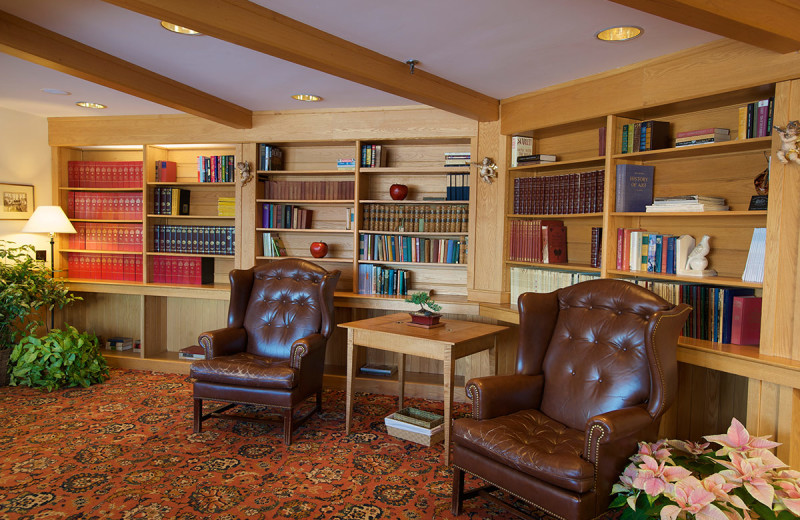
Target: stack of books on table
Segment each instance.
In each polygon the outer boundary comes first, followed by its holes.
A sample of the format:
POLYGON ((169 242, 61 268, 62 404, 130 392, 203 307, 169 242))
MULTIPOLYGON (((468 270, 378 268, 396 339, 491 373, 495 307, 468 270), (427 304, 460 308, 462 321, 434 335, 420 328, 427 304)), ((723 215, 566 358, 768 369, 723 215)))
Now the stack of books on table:
POLYGON ((679 132, 676 134, 675 147, 681 147, 720 142, 729 141, 731 137, 729 128, 707 128, 689 131, 679 132))
POLYGON ((443 440, 444 436, 444 420, 443 416, 411 407, 407 407, 389 416, 385 417, 385 423, 388 433, 393 436, 428 446, 430 446, 443 440))
POLYGON ((725 203, 725 199, 721 197, 716 197, 696 195, 681 195, 683 196, 656 197, 653 204, 646 206, 646 212, 697 212, 720 211, 726 211, 730 209, 725 203))

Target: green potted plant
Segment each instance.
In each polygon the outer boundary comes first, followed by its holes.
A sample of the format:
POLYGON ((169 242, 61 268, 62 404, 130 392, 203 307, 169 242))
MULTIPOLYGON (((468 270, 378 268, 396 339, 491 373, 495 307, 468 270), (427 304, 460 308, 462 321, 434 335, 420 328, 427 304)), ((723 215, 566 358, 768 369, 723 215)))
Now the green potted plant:
POLYGON ((35 260, 35 248, 31 245, 17 245, 13 242, 0 240, 0 386, 7 384, 8 364, 11 350, 21 337, 31 335, 46 324, 41 313, 56 307, 61 308, 65 305, 80 298, 72 295, 61 281, 54 278, 51 269, 42 263, 35 260))
POLYGON ((10 379, 10 386, 22 385, 45 388, 49 391, 62 387, 80 386, 85 387, 102 382, 109 377, 108 367, 105 360, 99 352, 98 338, 92 333, 80 332, 74 327, 67 325, 65 329, 54 329, 42 338, 31 335, 24 337, 14 348, 10 357, 12 369, 10 379))
POLYGON ((426 292, 417 292, 409 295, 404 301, 415 304, 420 306, 419 310, 415 311, 409 313, 413 324, 429 327, 437 326, 442 315, 437 312, 441 310, 441 306, 437 304, 430 294, 426 292))

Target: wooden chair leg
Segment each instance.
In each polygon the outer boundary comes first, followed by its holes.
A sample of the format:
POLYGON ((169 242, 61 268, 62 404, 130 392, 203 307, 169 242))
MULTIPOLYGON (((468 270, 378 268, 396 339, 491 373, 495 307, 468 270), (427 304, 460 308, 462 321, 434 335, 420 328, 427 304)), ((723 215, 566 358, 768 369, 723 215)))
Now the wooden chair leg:
POLYGON ((316 395, 316 410, 317 412, 321 412, 322 408, 322 389, 319 389, 316 395))
POLYGON ((465 476, 463 471, 457 466, 453 465, 452 503, 451 506, 451 511, 454 516, 459 516, 461 513, 463 502, 463 492, 465 476))
POLYGON ((287 446, 291 444, 292 440, 292 429, 293 409, 289 409, 284 411, 284 441, 287 446))
POLYGON ((194 406, 193 429, 194 433, 201 433, 202 427, 202 404, 203 400, 198 398, 194 398, 194 406))

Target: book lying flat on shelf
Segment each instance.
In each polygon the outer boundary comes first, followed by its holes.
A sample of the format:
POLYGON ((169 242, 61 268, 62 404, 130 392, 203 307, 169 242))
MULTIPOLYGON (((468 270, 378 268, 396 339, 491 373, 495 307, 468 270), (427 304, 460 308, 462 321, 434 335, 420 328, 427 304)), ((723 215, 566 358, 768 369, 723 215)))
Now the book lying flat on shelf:
POLYGON ((397 366, 393 365, 386 365, 366 364, 360 367, 360 372, 366 374, 372 375, 389 376, 394 375, 397 371, 397 366))
POLYGON ((528 155, 522 155, 517 157, 517 164, 519 165, 544 163, 553 162, 557 162, 557 156, 552 154, 532 154, 528 155))
POLYGON ((683 196, 655 197, 653 204, 646 206, 646 212, 693 212, 716 211, 726 211, 730 209, 725 203, 725 199, 721 197, 717 197, 696 195, 681 195, 683 196))
POLYGON ((192 345, 184 348, 179 351, 179 359, 197 360, 201 360, 206 358, 205 353, 205 349, 198 345, 192 345))

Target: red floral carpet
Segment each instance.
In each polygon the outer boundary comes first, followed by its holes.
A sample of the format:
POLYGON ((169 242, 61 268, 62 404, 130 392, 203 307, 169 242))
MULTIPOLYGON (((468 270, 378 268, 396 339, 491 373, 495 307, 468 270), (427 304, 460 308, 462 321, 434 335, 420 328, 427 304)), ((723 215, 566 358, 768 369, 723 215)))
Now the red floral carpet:
MULTIPOLYGON (((442 464, 442 444, 430 448, 388 436, 382 418, 396 410, 396 397, 358 393, 355 402, 353 436, 344 436, 344 394, 340 391, 325 391, 323 411, 298 429, 292 446, 283 446, 282 426, 214 420, 204 423, 204 433, 191 433, 191 385, 184 376, 128 370, 112 370, 111 380, 87 389, 73 388, 48 393, 30 388, 0 387, 0 518, 5 519, 272 519, 413 519, 450 518, 451 471, 442 464)), ((466 501, 463 518, 502 519, 512 516, 481 498, 466 501)), ((441 411, 441 403, 413 399, 407 404, 434 411, 441 411)), ((465 405, 456 405, 458 416, 470 412, 465 405)))

